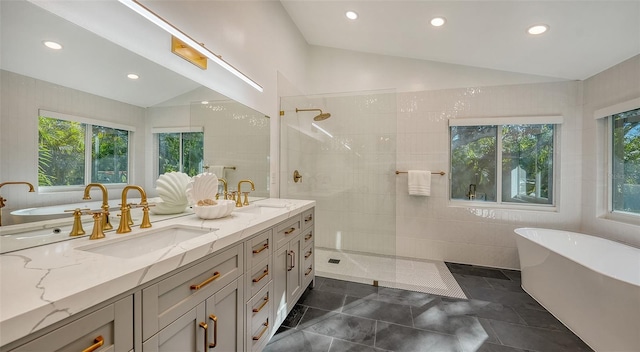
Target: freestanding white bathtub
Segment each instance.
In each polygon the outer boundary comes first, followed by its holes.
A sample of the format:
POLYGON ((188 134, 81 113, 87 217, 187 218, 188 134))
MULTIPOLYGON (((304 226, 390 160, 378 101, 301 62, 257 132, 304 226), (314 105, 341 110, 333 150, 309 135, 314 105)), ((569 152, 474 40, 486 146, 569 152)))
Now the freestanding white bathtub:
POLYGON ((520 228, 515 230, 522 274, 522 288, 592 348, 598 352, 640 352, 640 249, 635 248, 594 236, 558 230, 532 228, 520 228))

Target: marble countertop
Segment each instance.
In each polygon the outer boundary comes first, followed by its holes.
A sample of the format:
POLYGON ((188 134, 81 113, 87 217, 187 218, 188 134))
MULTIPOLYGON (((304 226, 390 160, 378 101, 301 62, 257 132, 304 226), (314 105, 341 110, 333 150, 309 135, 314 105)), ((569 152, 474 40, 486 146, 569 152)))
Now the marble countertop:
POLYGON ((212 220, 203 220, 194 215, 185 216, 153 223, 152 229, 132 228, 133 232, 126 234, 108 233, 105 239, 92 241, 85 237, 22 250, 0 255, 0 347, 109 299, 121 294, 214 252, 239 242, 292 216, 316 206, 313 200, 265 199, 236 210, 228 217, 212 220), (143 235, 147 231, 176 225, 188 225, 211 231, 205 234, 182 242, 177 245, 142 254, 133 258, 122 258, 104 255, 77 249, 89 244, 104 243, 127 236, 143 235), (269 210, 260 212, 261 206, 269 210))

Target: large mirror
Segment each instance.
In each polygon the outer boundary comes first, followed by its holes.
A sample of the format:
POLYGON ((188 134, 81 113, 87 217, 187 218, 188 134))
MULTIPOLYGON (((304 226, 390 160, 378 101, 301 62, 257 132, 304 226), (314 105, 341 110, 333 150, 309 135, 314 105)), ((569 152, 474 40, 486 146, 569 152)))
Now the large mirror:
MULTIPOLYGON (((163 169, 159 157, 158 136, 163 133, 190 131, 202 131, 204 136, 200 162, 193 166, 198 171, 211 171, 221 169, 232 191, 240 180, 251 179, 255 185, 254 197, 269 197, 269 119, 264 115, 150 61, 45 10, 27 1, 0 1, 1 31, 0 72, 2 106, 0 124, 0 183, 10 181, 26 181, 36 186, 36 192, 28 194, 26 186, 8 185, 0 188, 0 195, 7 200, 2 211, 2 230, 16 222, 10 213, 15 210, 81 202, 82 190, 77 189, 67 192, 57 190, 49 191, 38 187, 38 114, 43 110, 100 121, 110 124, 130 126, 133 131, 132 150, 127 182, 143 186, 151 197, 155 196, 155 181, 163 169), (44 41, 57 41, 64 47, 60 50, 45 48, 44 41), (135 81, 126 77, 131 72, 140 77, 135 81)), ((122 186, 109 186, 109 199, 119 198, 122 186)))

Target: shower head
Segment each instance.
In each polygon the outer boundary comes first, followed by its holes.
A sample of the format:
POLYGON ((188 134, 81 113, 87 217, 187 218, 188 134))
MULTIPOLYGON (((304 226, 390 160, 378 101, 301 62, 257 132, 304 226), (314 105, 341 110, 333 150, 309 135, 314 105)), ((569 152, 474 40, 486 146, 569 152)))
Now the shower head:
POLYGON ((332 115, 329 113, 323 113, 321 109, 300 109, 296 108, 296 114, 297 112, 306 111, 319 111, 320 113, 313 118, 315 122, 316 121, 321 121, 329 118, 332 115))

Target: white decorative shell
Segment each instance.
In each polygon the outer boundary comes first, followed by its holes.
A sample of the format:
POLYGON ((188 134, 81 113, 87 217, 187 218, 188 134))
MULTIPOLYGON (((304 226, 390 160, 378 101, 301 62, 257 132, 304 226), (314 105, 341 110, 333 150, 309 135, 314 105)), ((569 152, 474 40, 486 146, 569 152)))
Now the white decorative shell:
POLYGON ((173 213, 179 213, 184 211, 188 203, 186 192, 187 185, 191 179, 187 174, 179 172, 171 172, 160 175, 156 182, 156 190, 164 205, 163 210, 157 209, 164 214, 173 213))
POLYGON ((215 199, 215 197, 218 192, 218 179, 216 175, 212 173, 201 173, 201 174, 194 176, 191 180, 187 185, 187 191, 186 191, 188 202, 191 205, 197 204, 198 201, 208 199, 215 199))
POLYGON ((216 205, 203 206, 193 205, 193 209, 195 214, 199 217, 203 219, 215 219, 224 217, 230 215, 235 208, 235 201, 231 200, 218 200, 216 205))
POLYGON ((180 204, 176 205, 174 204, 172 205, 164 202, 159 197, 148 199, 148 203, 154 206, 150 207, 150 211, 154 214, 161 215, 175 214, 179 214, 184 212, 186 208, 186 204, 180 204))

